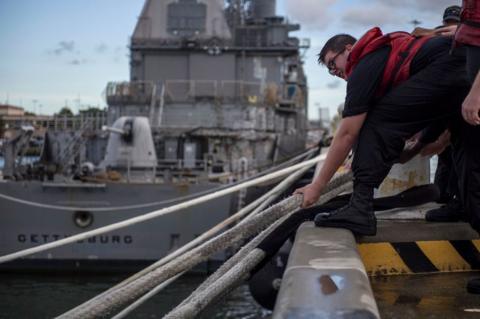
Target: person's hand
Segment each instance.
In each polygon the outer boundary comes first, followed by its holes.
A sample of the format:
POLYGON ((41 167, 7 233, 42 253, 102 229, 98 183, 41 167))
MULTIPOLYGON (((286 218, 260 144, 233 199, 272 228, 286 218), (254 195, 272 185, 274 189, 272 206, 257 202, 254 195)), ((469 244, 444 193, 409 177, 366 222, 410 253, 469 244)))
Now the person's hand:
POLYGON ((442 144, 437 141, 431 143, 426 145, 420 152, 421 156, 425 156, 423 157, 430 156, 428 157, 442 153, 445 149, 447 145, 442 144))
POLYGON ((418 154, 423 147, 424 145, 417 137, 413 137, 413 138, 407 141, 403 150, 396 162, 397 163, 403 164, 409 161, 418 154))
POLYGON ((293 194, 303 194, 303 202, 301 206, 302 208, 306 208, 316 203, 320 197, 320 193, 321 193, 323 187, 317 185, 312 183, 309 184, 301 188, 296 189, 293 194))
POLYGON ((443 36, 449 37, 454 36, 457 29, 458 25, 449 25, 451 26, 447 26, 439 28, 434 30, 434 34, 438 35, 443 36))
POLYGON ((476 92, 472 89, 464 101, 462 105, 462 115, 466 122, 472 125, 480 125, 480 118, 479 114, 480 110, 480 92, 476 92))
POLYGON ((449 130, 446 130, 436 141, 428 144, 421 150, 420 154, 423 156, 431 156, 436 155, 442 153, 445 149, 450 143, 450 134, 449 130))
POLYGON ((433 29, 428 29, 420 27, 416 27, 411 33, 413 36, 417 37, 426 36, 435 35, 435 30, 433 29))

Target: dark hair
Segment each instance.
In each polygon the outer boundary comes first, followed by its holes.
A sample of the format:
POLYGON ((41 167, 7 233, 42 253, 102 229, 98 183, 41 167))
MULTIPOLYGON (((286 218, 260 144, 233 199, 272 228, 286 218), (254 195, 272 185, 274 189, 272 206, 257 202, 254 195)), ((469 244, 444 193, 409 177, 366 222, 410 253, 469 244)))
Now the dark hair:
POLYGON ((318 55, 317 54, 318 58, 317 62, 320 64, 320 63, 324 63, 325 56, 328 51, 332 51, 335 53, 337 53, 344 49, 347 44, 351 44, 352 45, 357 41, 353 36, 346 34, 339 34, 330 38, 325 44, 318 55))

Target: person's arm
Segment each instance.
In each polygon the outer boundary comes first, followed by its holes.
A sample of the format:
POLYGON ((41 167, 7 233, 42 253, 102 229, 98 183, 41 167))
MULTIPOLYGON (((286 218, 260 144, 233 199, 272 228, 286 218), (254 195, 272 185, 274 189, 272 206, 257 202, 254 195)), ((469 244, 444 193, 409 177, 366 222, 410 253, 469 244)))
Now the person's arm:
POLYGON ((420 27, 416 27, 411 33, 413 36, 418 37, 435 35, 435 30, 433 29, 428 29, 420 27))
POLYGON ((474 125, 480 125, 480 113, 479 115, 480 109, 480 72, 478 72, 474 82, 471 88, 469 93, 464 101, 462 105, 462 116, 469 124, 474 125))
POLYGON ((396 162, 398 163, 403 164, 409 161, 414 157, 419 154, 423 156, 429 156, 440 153, 449 145, 450 134, 447 128, 447 121, 441 120, 432 124, 423 130, 407 142, 404 149, 396 162))
POLYGON ((297 194, 300 193, 304 195, 302 207, 305 208, 312 205, 319 199, 321 192, 344 161, 357 139, 361 128, 364 122, 367 113, 363 113, 358 115, 348 117, 341 120, 339 127, 330 147, 327 156, 319 174, 312 183, 298 189, 293 193, 297 194))
POLYGON ((424 147, 422 149, 420 153, 423 156, 430 156, 437 155, 443 152, 448 145, 450 145, 450 137, 451 135, 449 130, 445 130, 435 142, 430 143, 424 147))
POLYGON ((434 30, 434 33, 437 35, 443 36, 450 37, 454 36, 458 27, 458 25, 449 25, 451 26, 447 26, 439 28, 434 30))

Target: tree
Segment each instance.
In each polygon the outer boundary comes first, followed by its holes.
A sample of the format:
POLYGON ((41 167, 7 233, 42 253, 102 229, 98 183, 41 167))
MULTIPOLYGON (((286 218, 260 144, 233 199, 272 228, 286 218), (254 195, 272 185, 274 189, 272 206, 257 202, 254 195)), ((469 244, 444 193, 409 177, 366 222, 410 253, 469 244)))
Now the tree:
POLYGON ((69 107, 66 106, 62 108, 56 115, 58 116, 62 116, 73 117, 74 115, 72 111, 69 107))
POLYGON ((95 116, 101 114, 105 112, 105 109, 102 109, 98 107, 94 107, 90 106, 89 107, 85 109, 80 111, 81 114, 89 116, 95 116))

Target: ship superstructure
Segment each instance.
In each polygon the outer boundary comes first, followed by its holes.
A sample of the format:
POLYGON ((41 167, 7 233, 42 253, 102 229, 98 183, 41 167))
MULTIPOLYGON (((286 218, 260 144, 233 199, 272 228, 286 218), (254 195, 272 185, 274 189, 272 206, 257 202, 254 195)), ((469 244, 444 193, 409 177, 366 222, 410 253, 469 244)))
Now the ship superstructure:
POLYGON ((289 31, 298 30, 299 26, 287 23, 284 18, 275 16, 275 0, 231 1, 225 9, 224 2, 219 0, 168 0, 162 1, 148 0, 145 4, 131 39, 131 81, 124 83, 109 83, 106 92, 108 106, 108 120, 110 124, 122 116, 144 116, 150 119, 160 170, 167 169, 165 176, 175 176, 175 172, 187 169, 197 173, 201 171, 210 173, 239 172, 247 166, 250 170, 265 166, 304 149, 306 132, 306 112, 307 98, 306 81, 300 56, 301 45, 298 39, 289 37, 289 31))
MULTIPOLYGON (((9 168, 0 184, 0 219, 2 226, 0 256, 138 216, 212 191, 277 164, 304 151, 307 129, 307 87, 301 57, 308 44, 288 35, 299 27, 275 15, 275 0, 236 1, 202 0, 146 0, 131 39, 130 81, 109 83, 105 91, 108 107, 106 116, 78 118, 80 123, 67 119, 58 121, 47 131, 40 161, 27 169, 18 164, 4 165, 9 168)), ((0 266, 9 269, 38 268, 57 269, 86 268, 101 265, 108 269, 121 268, 158 259, 196 237, 210 227, 228 217, 248 200, 248 194, 242 191, 150 221, 39 254, 0 266)), ((7 143, 16 155, 21 154, 13 140, 7 143)), ((4 161, 16 161, 14 155, 4 161)))

